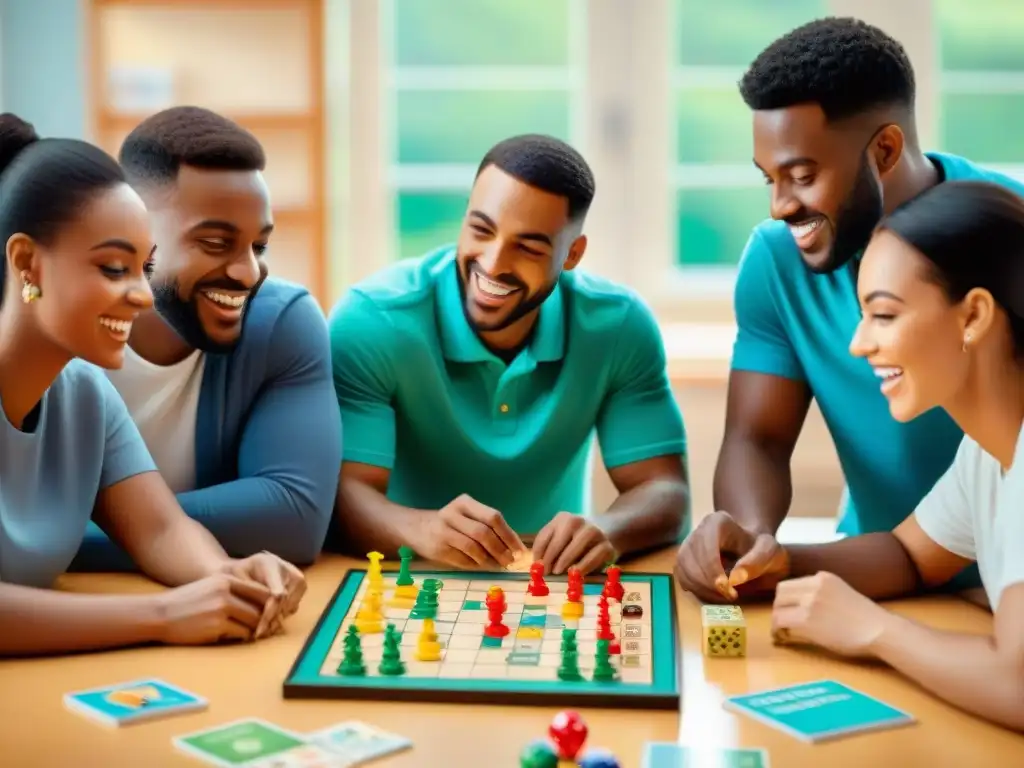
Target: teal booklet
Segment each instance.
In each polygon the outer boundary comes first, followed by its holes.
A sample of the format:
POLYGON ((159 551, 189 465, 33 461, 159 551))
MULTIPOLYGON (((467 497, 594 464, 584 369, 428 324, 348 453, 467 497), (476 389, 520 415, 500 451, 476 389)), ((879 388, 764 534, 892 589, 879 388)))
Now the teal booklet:
POLYGON ((888 729, 915 723, 916 719, 911 715, 881 701, 833 680, 821 680, 757 693, 731 697, 724 702, 726 709, 746 715, 805 741, 815 742, 866 731, 888 729))

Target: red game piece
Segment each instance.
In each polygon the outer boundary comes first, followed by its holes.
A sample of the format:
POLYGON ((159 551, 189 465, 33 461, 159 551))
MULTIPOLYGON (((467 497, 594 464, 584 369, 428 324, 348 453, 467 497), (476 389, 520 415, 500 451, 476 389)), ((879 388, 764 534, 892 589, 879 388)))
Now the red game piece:
POLYGON ((610 566, 606 572, 606 581, 602 591, 602 595, 620 602, 622 601, 624 593, 624 588, 621 583, 621 569, 617 566, 610 566))
POLYGON ((610 615, 609 611, 608 598, 602 595, 599 600, 598 606, 599 610, 597 620, 597 640, 607 640, 611 641, 616 638, 610 627, 610 615))
POLYGON ((549 589, 544 580, 544 565, 541 561, 536 561, 530 565, 530 580, 527 589, 527 593, 534 596, 545 596, 549 594, 549 589))
POLYGON ((570 602, 582 602, 583 582, 582 574, 578 567, 572 566, 567 570, 567 588, 566 599, 570 602))
POLYGON ((578 713, 574 711, 564 711, 557 714, 549 727, 549 735, 559 751, 559 758, 565 760, 574 760, 584 745, 588 734, 588 728, 578 713))
POLYGON ((491 637, 505 637, 510 631, 509 627, 502 623, 502 619, 506 606, 503 590, 497 586, 489 588, 485 602, 488 612, 489 623, 484 629, 484 635, 491 637))

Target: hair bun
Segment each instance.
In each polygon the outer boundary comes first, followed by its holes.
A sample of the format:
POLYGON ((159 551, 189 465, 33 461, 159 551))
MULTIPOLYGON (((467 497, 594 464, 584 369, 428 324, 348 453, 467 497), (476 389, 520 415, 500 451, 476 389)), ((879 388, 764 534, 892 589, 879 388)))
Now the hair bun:
POLYGON ((0 174, 5 170, 19 153, 27 147, 40 139, 33 125, 11 113, 2 113, 0 117, 0 174))

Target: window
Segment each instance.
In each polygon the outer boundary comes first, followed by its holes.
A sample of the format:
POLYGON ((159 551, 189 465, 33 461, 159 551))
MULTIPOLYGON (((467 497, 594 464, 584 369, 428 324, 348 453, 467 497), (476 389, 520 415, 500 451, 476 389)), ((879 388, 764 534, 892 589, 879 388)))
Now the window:
POLYGON ((752 164, 752 142, 749 112, 738 92, 738 82, 745 68, 770 41, 806 21, 830 14, 828 0, 790 0, 768 3, 758 0, 727 0, 710 7, 700 0, 673 0, 674 19, 669 28, 673 41, 674 150, 675 172, 673 176, 675 264, 688 272, 724 272, 730 279, 751 229, 768 215, 768 194, 761 175, 752 164))
POLYGON ((585 3, 581 0, 447 0, 441 13, 434 0, 390 0, 381 19, 385 40, 386 80, 385 125, 388 129, 388 193, 392 202, 392 258, 414 257, 456 238, 479 160, 494 143, 513 134, 532 132, 548 133, 580 146, 581 134, 578 125, 583 78, 581 48, 585 3))
POLYGON ((1024 49, 1019 42, 1024 39, 1024 4, 993 0, 934 0, 940 51, 940 146, 944 150, 1024 178, 1024 146, 1016 129, 1024 122, 1024 49))

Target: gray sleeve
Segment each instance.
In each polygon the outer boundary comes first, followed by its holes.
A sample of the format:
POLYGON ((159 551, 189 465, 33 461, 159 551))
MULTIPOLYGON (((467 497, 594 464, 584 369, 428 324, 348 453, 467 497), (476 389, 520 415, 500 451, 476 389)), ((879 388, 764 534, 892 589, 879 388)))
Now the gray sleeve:
POLYGON ((156 471, 157 468, 139 431, 119 394, 106 377, 102 376, 105 433, 104 450, 100 483, 101 491, 135 475, 145 472, 156 471))

